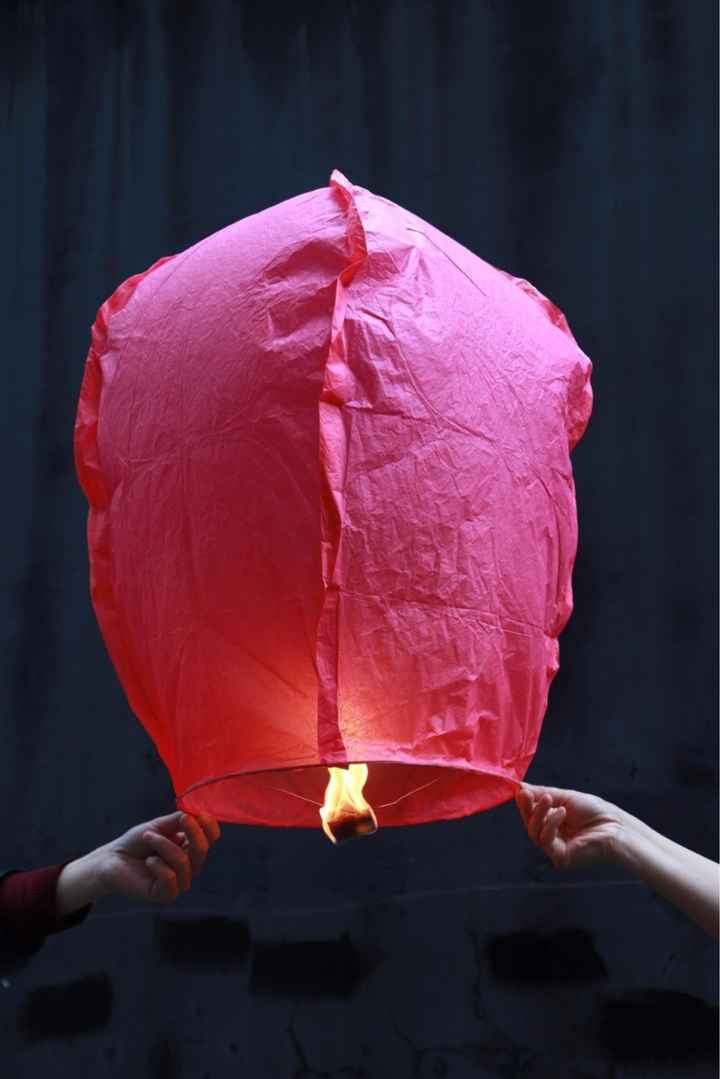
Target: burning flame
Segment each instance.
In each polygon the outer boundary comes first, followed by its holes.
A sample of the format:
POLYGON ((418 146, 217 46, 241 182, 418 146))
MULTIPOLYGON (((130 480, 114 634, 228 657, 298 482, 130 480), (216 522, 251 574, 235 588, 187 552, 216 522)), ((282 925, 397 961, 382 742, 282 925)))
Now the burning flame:
POLYGON ((323 830, 333 844, 355 836, 371 834, 377 830, 377 819, 372 808, 363 796, 363 791, 368 775, 368 766, 364 764, 350 764, 348 768, 329 767, 330 778, 325 793, 325 800, 320 812, 323 830))

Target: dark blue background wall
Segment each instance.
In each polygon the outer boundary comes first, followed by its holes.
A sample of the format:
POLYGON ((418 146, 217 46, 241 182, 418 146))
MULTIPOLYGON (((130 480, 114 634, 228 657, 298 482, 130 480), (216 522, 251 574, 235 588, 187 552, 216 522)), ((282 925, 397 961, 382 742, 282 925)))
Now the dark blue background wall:
MULTIPOLYGON (((88 593, 84 503, 72 463, 72 424, 95 310, 121 280, 240 217, 327 182, 331 168, 418 213, 495 265, 528 279, 564 310, 579 344, 594 362, 595 415, 574 457, 580 525, 573 618, 561 639, 561 667, 528 781, 590 791, 616 802, 672 838, 717 861, 717 129, 716 4, 707 0, 524 3, 463 0, 360 2, 5 2, 0 13, 3 357, 2 665, 1 862, 29 867, 61 861, 173 807, 172 788, 153 747, 127 707, 96 627, 88 593)), ((335 850, 317 833, 288 833, 228 826, 193 891, 163 911, 111 900, 82 927, 52 939, 23 969, 0 971, 0 1033, 9 1076, 215 1077, 579 1077, 716 1075, 717 967, 714 942, 646 887, 612 866, 560 874, 528 840, 514 802, 468 820, 385 833, 335 850)))

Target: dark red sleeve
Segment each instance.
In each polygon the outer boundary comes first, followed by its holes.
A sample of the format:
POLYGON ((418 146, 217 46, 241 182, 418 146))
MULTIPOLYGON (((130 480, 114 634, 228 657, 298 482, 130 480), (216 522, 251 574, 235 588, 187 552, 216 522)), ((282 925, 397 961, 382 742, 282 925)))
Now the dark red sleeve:
POLYGON ((92 908, 90 904, 64 918, 58 917, 56 895, 59 875, 67 862, 28 871, 12 871, 0 880, 0 925, 4 929, 17 932, 24 938, 40 938, 78 925, 85 919, 92 908))

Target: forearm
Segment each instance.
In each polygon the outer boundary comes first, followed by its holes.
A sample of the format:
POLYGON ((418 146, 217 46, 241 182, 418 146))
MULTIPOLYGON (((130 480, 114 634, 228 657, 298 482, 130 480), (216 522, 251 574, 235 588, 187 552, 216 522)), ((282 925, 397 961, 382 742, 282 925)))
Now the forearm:
POLYGON ((620 864, 643 880, 666 899, 681 910, 717 940, 720 936, 719 920, 720 900, 720 866, 711 860, 672 841, 630 814, 623 811, 621 828, 613 845, 613 855, 620 864))

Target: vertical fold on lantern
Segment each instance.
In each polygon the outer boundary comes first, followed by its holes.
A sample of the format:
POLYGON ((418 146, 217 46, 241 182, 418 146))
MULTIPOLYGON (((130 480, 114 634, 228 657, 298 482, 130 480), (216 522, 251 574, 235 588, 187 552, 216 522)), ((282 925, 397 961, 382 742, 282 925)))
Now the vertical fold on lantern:
POLYGON ((338 577, 338 563, 344 519, 344 493, 350 418, 343 406, 353 393, 354 377, 347 360, 344 326, 348 288, 359 266, 367 257, 367 242, 352 184, 337 170, 331 174, 330 184, 341 200, 346 215, 350 262, 337 278, 329 345, 319 406, 319 460, 321 479, 321 561, 324 593, 316 640, 316 663, 318 678, 318 748, 320 760, 326 765, 347 765, 348 759, 339 723, 338 698, 338 672, 340 587, 338 577))
POLYGON ((112 491, 108 489, 98 443, 98 432, 103 394, 110 380, 109 366, 103 367, 110 349, 111 321, 130 301, 142 281, 177 256, 171 255, 160 258, 145 270, 125 280, 98 310, 91 332, 91 345, 87 356, 74 429, 74 453, 77 475, 88 501, 87 538, 90 557, 90 585, 91 597, 102 635, 127 695, 130 707, 156 741, 162 757, 170 768, 173 758, 172 732, 159 724, 151 726, 150 718, 158 719, 153 711, 130 634, 123 618, 116 590, 111 514, 112 491))

